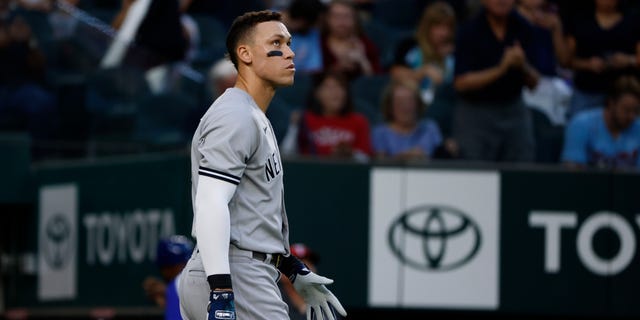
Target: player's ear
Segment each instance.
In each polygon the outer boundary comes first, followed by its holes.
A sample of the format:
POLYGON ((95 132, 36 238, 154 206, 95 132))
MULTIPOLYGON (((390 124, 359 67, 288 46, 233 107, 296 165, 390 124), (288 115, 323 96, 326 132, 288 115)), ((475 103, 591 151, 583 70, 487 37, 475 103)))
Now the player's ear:
POLYGON ((251 64, 252 60, 252 56, 250 51, 248 47, 245 45, 241 45, 237 47, 236 52, 238 59, 246 64, 251 64))

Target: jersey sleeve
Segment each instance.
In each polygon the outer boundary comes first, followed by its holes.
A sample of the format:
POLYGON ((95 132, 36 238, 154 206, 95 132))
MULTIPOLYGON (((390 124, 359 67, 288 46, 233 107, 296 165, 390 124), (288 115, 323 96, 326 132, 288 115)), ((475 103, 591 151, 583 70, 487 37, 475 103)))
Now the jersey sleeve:
POLYGON ((202 121, 208 121, 202 128, 198 149, 202 156, 199 160, 199 175, 210 177, 238 185, 245 169, 247 161, 255 151, 257 147, 256 125, 248 111, 237 108, 229 108, 212 114, 202 121))
POLYGON ((565 131, 564 144, 561 158, 563 162, 569 162, 581 164, 586 164, 588 159, 587 160, 588 131, 585 125, 585 119, 579 115, 578 115, 569 123, 565 131))

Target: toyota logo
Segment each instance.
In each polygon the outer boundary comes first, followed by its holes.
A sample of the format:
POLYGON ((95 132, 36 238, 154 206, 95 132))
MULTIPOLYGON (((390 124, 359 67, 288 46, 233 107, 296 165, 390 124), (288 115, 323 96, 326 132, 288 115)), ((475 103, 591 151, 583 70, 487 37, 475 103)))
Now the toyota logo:
POLYGON ((61 269, 67 263, 71 248, 70 240, 71 230, 70 223, 64 215, 60 214, 55 214, 46 222, 44 231, 47 239, 43 244, 44 246, 44 256, 48 264, 50 265, 52 269, 61 269))
POLYGON ((477 253, 481 245, 481 233, 479 227, 468 215, 457 209, 445 206, 425 205, 404 211, 391 225, 388 234, 388 241, 392 252, 403 263, 417 269, 432 271, 447 271, 455 269, 469 262, 477 253))

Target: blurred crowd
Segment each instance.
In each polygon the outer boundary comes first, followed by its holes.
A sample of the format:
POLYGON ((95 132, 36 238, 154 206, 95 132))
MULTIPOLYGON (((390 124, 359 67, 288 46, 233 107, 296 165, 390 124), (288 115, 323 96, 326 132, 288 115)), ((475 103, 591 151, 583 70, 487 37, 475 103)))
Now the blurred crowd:
POLYGON ((561 164, 573 168, 640 169, 640 2, 628 0, 565 1, 561 0, 293 0, 219 1, 195 0, 0 0, 0 132, 27 132, 32 138, 34 160, 69 158, 187 149, 198 120, 217 96, 235 83, 236 70, 225 57, 225 34, 234 17, 246 11, 268 9, 281 12, 291 34, 297 72, 294 86, 279 89, 267 112, 278 137, 283 156, 363 160, 427 160, 561 164))

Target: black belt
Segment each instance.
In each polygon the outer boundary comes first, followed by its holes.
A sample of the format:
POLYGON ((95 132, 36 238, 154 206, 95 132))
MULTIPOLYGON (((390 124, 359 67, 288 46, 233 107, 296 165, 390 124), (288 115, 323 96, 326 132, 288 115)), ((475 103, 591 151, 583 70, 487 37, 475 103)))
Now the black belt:
POLYGON ((252 257, 257 260, 267 263, 274 266, 274 267, 279 268, 281 264, 282 260, 282 255, 280 254, 273 254, 269 255, 267 254, 262 252, 252 251, 252 257), (271 256, 271 258, 269 261, 269 256, 271 256))

